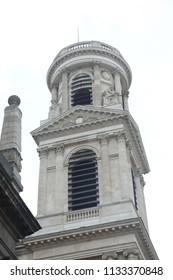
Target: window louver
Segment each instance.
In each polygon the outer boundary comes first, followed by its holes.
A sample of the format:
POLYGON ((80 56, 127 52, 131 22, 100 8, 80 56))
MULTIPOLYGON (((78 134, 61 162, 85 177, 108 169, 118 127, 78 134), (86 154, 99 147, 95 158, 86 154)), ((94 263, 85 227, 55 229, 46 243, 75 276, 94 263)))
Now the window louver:
POLYGON ((92 104, 92 85, 90 76, 86 74, 80 74, 73 78, 71 88, 71 102, 72 106, 81 105, 88 105, 92 104))
POLYGON ((73 154, 69 161, 68 178, 68 193, 69 211, 78 210, 97 206, 99 201, 98 186, 98 178, 97 165, 96 156, 94 152, 90 150, 82 150, 73 154))

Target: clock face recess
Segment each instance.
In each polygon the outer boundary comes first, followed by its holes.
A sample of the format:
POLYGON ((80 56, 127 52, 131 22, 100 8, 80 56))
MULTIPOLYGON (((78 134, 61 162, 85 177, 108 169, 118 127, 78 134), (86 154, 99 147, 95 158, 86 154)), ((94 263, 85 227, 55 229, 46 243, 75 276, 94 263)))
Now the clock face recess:
POLYGON ((82 117, 78 117, 76 120, 76 124, 80 124, 83 123, 83 118, 82 117))

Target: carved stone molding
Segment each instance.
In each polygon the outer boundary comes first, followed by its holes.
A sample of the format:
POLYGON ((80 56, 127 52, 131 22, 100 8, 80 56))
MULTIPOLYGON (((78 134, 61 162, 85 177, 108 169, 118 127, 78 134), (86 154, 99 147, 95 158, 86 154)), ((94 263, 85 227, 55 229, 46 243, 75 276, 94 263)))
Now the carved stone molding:
POLYGON ((110 253, 105 253, 102 255, 102 259, 105 260, 116 260, 118 258, 118 254, 115 252, 108 252, 110 253))
POLYGON ((100 144, 100 146, 104 145, 108 145, 109 143, 109 137, 110 139, 109 134, 101 134, 103 135, 98 135, 97 138, 100 144))
POLYGON ((121 131, 116 134, 114 134, 115 139, 116 137, 117 142, 122 141, 122 140, 126 142, 127 142, 127 137, 125 133, 125 131, 121 131))
POLYGON ((127 250, 121 251, 116 252, 116 251, 104 253, 102 256, 102 259, 105 260, 138 260, 142 259, 142 257, 138 249, 131 249, 127 250))
POLYGON ((138 249, 135 249, 131 250, 124 250, 123 252, 123 256, 124 256, 126 260, 138 260, 142 259, 142 257, 138 249))
POLYGON ((2 150, 3 154, 9 163, 13 166, 15 165, 17 168, 19 173, 20 172, 21 172, 22 167, 21 163, 22 159, 20 154, 17 150, 16 148, 12 148, 10 149, 2 150))
POLYGON ((145 182, 143 177, 144 176, 140 175, 140 182, 143 188, 145 186, 145 182))
POLYGON ((62 154, 64 151, 64 144, 59 144, 55 146, 55 150, 56 154, 62 154))
POLYGON ((42 158, 43 157, 47 157, 48 153, 48 147, 46 146, 47 147, 42 147, 37 149, 38 154, 39 152, 39 157, 42 158))

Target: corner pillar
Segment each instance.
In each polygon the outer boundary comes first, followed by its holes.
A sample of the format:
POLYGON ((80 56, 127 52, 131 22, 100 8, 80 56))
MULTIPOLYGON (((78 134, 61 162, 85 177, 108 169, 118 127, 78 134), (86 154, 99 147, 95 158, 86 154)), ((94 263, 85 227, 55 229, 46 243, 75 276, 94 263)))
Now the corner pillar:
POLYGON ((144 190, 143 190, 145 183, 142 176, 140 168, 136 168, 134 171, 135 180, 136 188, 136 192, 138 207, 138 211, 140 216, 141 216, 146 227, 148 230, 148 225, 146 209, 145 201, 144 196, 144 190))
POLYGON ((39 154, 40 160, 39 180, 38 193, 38 199, 37 212, 37 216, 41 216, 46 214, 46 197, 47 179, 47 162, 48 148, 46 147, 44 148, 38 148, 37 150, 39 154))

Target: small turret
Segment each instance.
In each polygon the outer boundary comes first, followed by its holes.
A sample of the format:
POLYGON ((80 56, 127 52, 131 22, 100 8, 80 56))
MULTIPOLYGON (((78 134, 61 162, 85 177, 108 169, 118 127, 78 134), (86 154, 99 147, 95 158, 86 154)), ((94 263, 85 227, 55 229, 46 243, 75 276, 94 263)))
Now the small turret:
POLYGON ((21 154, 21 123, 22 113, 20 109, 18 107, 20 104, 20 99, 17 95, 13 95, 9 97, 8 102, 9 106, 6 107, 4 113, 3 127, 2 128, 0 143, 0 149, 7 160, 11 165, 12 171, 16 176, 20 181, 21 179, 19 174, 21 171, 21 159, 22 161, 21 154))

